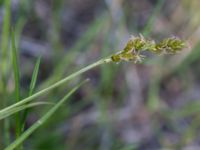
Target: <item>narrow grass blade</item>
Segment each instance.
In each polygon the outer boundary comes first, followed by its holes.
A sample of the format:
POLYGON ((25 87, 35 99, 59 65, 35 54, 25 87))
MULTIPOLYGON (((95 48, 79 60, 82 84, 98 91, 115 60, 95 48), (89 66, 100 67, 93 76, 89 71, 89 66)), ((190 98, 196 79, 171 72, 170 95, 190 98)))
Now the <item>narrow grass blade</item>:
POLYGON ((17 50, 19 47, 20 41, 22 34, 22 32, 27 21, 23 16, 20 16, 20 17, 16 23, 15 28, 15 41, 16 43, 15 42, 16 45, 17 50))
MULTIPOLYGON (((12 55, 13 69, 14 73, 15 85, 15 101, 18 102, 20 101, 20 78, 19 69, 18 60, 17 51, 15 45, 15 35, 13 30, 12 33, 12 55)), ((20 115, 21 114, 17 113, 15 118, 16 122, 16 136, 17 138, 20 134, 21 126, 20 119, 20 115)))
POLYGON ((11 0, 6 0, 4 1, 5 9, 5 15, 3 17, 3 24, 2 28, 1 41, 1 60, 0 65, 2 73, 2 77, 5 76, 7 68, 7 59, 8 53, 9 43, 10 21, 11 12, 10 9, 11 4, 11 0))
MULTIPOLYGON (((0 80, 1 92, 5 94, 1 97, 0 105, 0 108, 5 107, 7 103, 6 99, 7 93, 7 83, 6 76, 8 68, 7 64, 8 60, 9 44, 10 25, 11 9, 11 0, 5 0, 0 2, 4 3, 5 8, 5 12, 3 16, 3 20, 1 34, 1 38, 0 63, 1 72, 0 73, 1 78, 0 80)), ((10 142, 10 132, 9 134, 10 126, 10 121, 6 119, 2 125, 0 123, 0 133, 4 133, 3 134, 5 141, 5 145, 8 145, 10 142)), ((3 141, 4 140, 0 140, 0 149, 2 149, 3 141)))
POLYGON ((39 57, 36 63, 33 73, 30 86, 29 95, 30 97, 32 95, 35 88, 36 83, 38 75, 40 65, 41 59, 41 57, 39 57))
POLYGON ((12 150, 16 148, 24 142, 33 132, 41 126, 55 113, 57 109, 59 109, 60 105, 61 107, 62 105, 73 93, 79 89, 81 85, 82 85, 89 80, 86 80, 84 81, 75 87, 65 96, 54 106, 40 119, 35 123, 26 131, 10 145, 6 148, 4 149, 7 150, 12 150))
POLYGON ((40 105, 46 105, 51 104, 53 103, 43 102, 34 102, 36 103, 32 103, 20 106, 13 109, 5 113, 0 115, 0 120, 1 120, 10 116, 20 111, 25 110, 25 109, 34 107, 40 105))
MULTIPOLYGON (((30 82, 29 96, 31 96, 32 95, 35 88, 36 83, 38 75, 40 65, 41 59, 41 58, 40 56, 37 60, 34 70, 32 75, 31 84, 30 82)), ((23 131, 25 126, 25 122, 28 114, 29 109, 26 109, 23 113, 22 120, 23 121, 21 121, 23 125, 22 124, 22 129, 21 129, 23 133, 23 131)))
POLYGON ((14 73, 15 85, 15 96, 17 103, 20 99, 20 84, 19 86, 20 81, 18 80, 20 80, 19 69, 18 60, 17 51, 15 45, 15 39, 14 30, 12 33, 12 55, 13 69, 14 73))

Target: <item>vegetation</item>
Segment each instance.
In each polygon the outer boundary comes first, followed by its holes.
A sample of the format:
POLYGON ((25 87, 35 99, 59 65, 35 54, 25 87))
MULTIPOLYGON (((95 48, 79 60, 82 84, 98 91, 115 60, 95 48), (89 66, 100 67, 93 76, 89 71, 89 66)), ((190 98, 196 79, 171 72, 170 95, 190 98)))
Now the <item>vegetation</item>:
MULTIPOLYGON (((107 4, 108 10, 99 9, 101 13, 97 13, 98 18, 86 23, 88 30, 83 32, 75 38, 67 36, 68 28, 77 24, 67 25, 63 30, 62 17, 70 13, 65 11, 65 7, 73 8, 74 13, 81 14, 87 11, 94 11, 98 8, 97 2, 90 2, 92 10, 87 9, 87 4, 82 11, 74 1, 68 2, 61 0, 52 2, 50 6, 44 4, 40 5, 40 1, 20 0, 15 7, 13 0, 5 0, 0 3, 3 12, 2 19, 0 50, 0 122, 0 149, 12 150, 16 149, 59 150, 65 149, 74 150, 83 148, 87 150, 100 149, 105 150, 111 149, 129 150, 150 148, 151 149, 167 148, 180 149, 194 144, 198 138, 199 116, 199 97, 194 94, 183 95, 187 91, 195 93, 195 88, 198 81, 198 67, 194 66, 199 63, 199 41, 189 39, 197 39, 198 35, 182 33, 176 28, 172 31, 175 36, 170 36, 163 26, 161 31, 154 30, 154 26, 159 27, 160 13, 164 15, 162 8, 166 1, 160 0, 148 5, 152 12, 142 29, 126 18, 131 18, 130 7, 133 2, 114 2, 110 5, 106 0, 102 7, 107 4), (127 40, 125 33, 134 33, 140 36, 132 36, 127 40), (25 44, 30 37, 35 39, 24 48, 25 44), (121 18, 113 6, 118 6, 119 12, 123 12, 121 18), (40 42, 46 42, 48 46, 38 46, 40 42), (42 5, 48 9, 37 10, 42 5), (181 123, 189 119, 189 123, 181 123), (174 136, 174 141, 170 140, 174 136)), ((183 1, 178 3, 183 9, 188 4, 183 1)), ((195 28, 196 21, 190 31, 195 28)), ((194 7, 192 1, 190 7, 194 7)), ((82 24, 80 29, 84 28, 82 24)))

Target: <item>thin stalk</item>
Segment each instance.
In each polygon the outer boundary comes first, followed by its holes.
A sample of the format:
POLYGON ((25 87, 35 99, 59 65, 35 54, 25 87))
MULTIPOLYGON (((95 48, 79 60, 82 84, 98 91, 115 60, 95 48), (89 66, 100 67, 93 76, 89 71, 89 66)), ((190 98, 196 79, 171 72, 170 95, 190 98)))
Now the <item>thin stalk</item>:
POLYGON ((103 64, 107 63, 112 62, 111 58, 104 58, 106 59, 102 59, 94 63, 89 65, 74 73, 61 80, 46 88, 34 94, 33 95, 26 98, 12 105, 5 108, 0 111, 0 114, 3 114, 12 109, 16 107, 31 101, 35 98, 36 98, 49 91, 59 86, 76 77, 91 69, 103 64))

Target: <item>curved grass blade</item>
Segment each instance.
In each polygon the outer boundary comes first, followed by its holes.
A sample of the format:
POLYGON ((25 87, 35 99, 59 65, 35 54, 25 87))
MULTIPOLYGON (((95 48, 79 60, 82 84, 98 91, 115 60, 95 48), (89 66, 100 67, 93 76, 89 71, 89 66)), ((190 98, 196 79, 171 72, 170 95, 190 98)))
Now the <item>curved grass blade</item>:
POLYGON ((25 109, 34 107, 40 105, 45 105, 52 104, 54 103, 42 102, 34 102, 36 103, 32 103, 20 106, 15 108, 11 110, 6 112, 6 113, 0 115, 0 120, 1 120, 10 116, 11 115, 16 113, 25 109))
MULTIPOLYGON (((13 69, 14 73, 15 87, 15 98, 16 100, 14 101, 19 102, 20 100, 20 78, 19 69, 18 60, 17 51, 15 45, 15 36, 14 31, 13 29, 11 38, 12 40, 12 57, 13 69)), ((20 115, 21 114, 17 113, 15 118, 16 122, 16 136, 17 138, 20 134, 21 126, 20 119, 20 115)))
MULTIPOLYGON (((30 82, 29 96, 31 96, 32 95, 35 88, 36 83, 38 75, 40 65, 41 59, 41 58, 40 56, 37 60, 37 62, 36 62, 32 76, 31 83, 30 82)), ((30 109, 25 109, 24 113, 23 111, 22 120, 22 128, 21 129, 23 133, 25 125, 26 120, 29 110, 30 109)))
POLYGON ((20 83, 19 85, 20 81, 20 77, 19 70, 18 60, 17 51, 15 45, 15 38, 14 31, 12 31, 12 57, 13 69, 14 73, 15 85, 15 97, 17 102, 20 101, 20 83))
POLYGON ((31 96, 32 95, 35 88, 36 83, 38 75, 40 65, 41 59, 41 58, 40 56, 37 60, 33 73, 30 86, 29 92, 29 96, 31 96))
MULTIPOLYGON (((35 65, 34 71, 33 72, 31 81, 29 91, 29 96, 31 96, 32 95, 35 88, 35 87, 37 80, 39 70, 41 59, 41 58, 40 56, 37 60, 36 64, 35 65)), ((23 115, 22 122, 24 122, 28 113, 28 109, 27 111, 26 109, 23 115)))
MULTIPOLYGON (((1 34, 1 41, 0 62, 0 66, 1 70, 0 74, 1 74, 0 85, 0 89, 5 95, 4 94, 1 98, 0 105, 1 109, 3 105, 4 108, 5 107, 7 103, 6 99, 7 91, 7 78, 6 80, 7 72, 9 67, 8 67, 7 63, 9 59, 8 54, 9 50, 10 28, 11 8, 11 0, 4 0, 6 1, 1 1, 5 8, 5 12, 3 14, 3 18, 1 34)), ((10 132, 9 134, 10 126, 10 122, 9 120, 5 120, 2 125, 0 123, 0 133, 4 133, 3 134, 5 141, 5 145, 7 145, 9 143, 10 139, 10 132)), ((2 141, 4 140, 0 140, 0 149, 2 149, 3 142, 2 141)))
POLYGON ((3 76, 5 76, 7 71, 7 64, 8 58, 7 60, 8 55, 9 43, 10 25, 11 12, 10 10, 11 4, 11 0, 6 0, 5 2, 4 0, 5 13, 3 17, 2 33, 1 36, 1 60, 2 58, 0 65, 1 68, 2 78, 4 78, 3 76))
POLYGON ((84 81, 75 87, 66 95, 54 106, 40 119, 35 123, 26 131, 10 145, 6 148, 4 149, 7 150, 12 150, 16 148, 24 142, 32 133, 46 122, 56 111, 59 107, 61 107, 64 102, 76 91, 80 88, 80 86, 87 82, 89 80, 86 80, 84 81))

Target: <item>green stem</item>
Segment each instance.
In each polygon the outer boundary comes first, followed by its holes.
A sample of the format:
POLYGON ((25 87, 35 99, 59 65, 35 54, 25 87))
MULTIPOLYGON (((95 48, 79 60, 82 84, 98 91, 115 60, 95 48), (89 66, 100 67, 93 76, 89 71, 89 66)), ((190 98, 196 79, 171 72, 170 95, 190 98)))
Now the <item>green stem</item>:
POLYGON ((59 86, 76 77, 93 68, 106 63, 112 62, 113 61, 109 58, 105 58, 107 59, 102 59, 94 63, 89 65, 74 73, 61 80, 46 88, 36 93, 31 96, 24 99, 12 105, 5 108, 0 111, 0 114, 3 114, 12 109, 16 107, 31 101, 35 98, 36 98, 45 93, 59 86))

